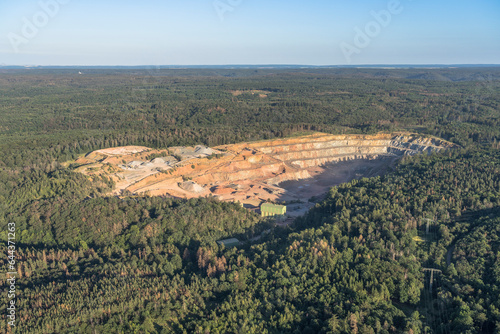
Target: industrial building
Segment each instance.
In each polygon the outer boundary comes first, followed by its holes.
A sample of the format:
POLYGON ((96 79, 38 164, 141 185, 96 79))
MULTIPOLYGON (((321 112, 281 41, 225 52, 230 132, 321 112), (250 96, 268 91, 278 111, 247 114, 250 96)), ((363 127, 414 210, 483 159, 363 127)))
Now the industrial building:
POLYGON ((229 238, 231 239, 220 240, 216 242, 220 245, 224 245, 226 248, 238 246, 240 243, 240 241, 238 239, 234 238, 229 238))
POLYGON ((262 217, 275 216, 282 216, 286 214, 286 206, 284 205, 280 205, 269 203, 263 203, 260 207, 262 217))

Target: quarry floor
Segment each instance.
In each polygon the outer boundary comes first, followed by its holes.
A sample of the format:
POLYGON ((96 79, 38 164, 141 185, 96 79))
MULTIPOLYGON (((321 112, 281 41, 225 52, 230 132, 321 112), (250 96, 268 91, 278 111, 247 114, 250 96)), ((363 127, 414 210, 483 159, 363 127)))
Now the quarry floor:
POLYGON ((315 203, 323 199, 331 187, 335 186, 365 177, 371 177, 380 176, 387 172, 395 163, 400 158, 394 157, 380 157, 376 159, 362 159, 330 163, 320 167, 312 167, 308 169, 310 173, 314 177, 307 179, 284 181, 278 185, 286 191, 276 199, 279 201, 285 201, 288 203, 296 201, 300 201, 300 203, 292 203, 287 206, 287 215, 294 217, 304 215, 315 203))
POLYGON ((293 218, 304 214, 327 194, 330 188, 363 177, 372 177, 384 174, 403 156, 452 148, 452 144, 436 138, 424 138, 414 134, 337 135, 314 133, 298 137, 224 145, 212 148, 200 145, 192 147, 171 147, 164 149, 153 149, 141 146, 131 146, 108 148, 92 152, 74 162, 77 166, 75 170, 90 176, 105 176, 115 181, 115 188, 112 195, 125 196, 138 195, 164 196, 184 199, 213 196, 222 201, 238 202, 243 206, 258 213, 262 202, 269 201, 287 204, 287 216, 293 218))

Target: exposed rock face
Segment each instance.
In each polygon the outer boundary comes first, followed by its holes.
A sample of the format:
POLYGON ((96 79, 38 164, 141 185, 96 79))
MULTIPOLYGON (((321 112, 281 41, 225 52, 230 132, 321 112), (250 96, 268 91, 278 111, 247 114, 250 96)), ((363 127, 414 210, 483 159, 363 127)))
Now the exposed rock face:
MULTIPOLYGON (((285 163, 284 165, 299 168, 305 168, 323 165, 327 163, 357 159, 372 159, 382 156, 395 156, 412 155, 422 152, 432 152, 455 147, 455 145, 440 139, 423 137, 409 134, 403 135, 380 134, 376 135, 340 135, 314 134, 314 135, 288 139, 227 146, 227 149, 236 151, 244 145, 285 163)), ((253 160, 246 160, 253 163, 260 160, 257 155, 253 160)))
POLYGON ((220 146, 213 149, 200 145, 192 148, 180 147, 170 148, 169 152, 177 157, 169 156, 147 160, 142 160, 147 154, 141 156, 139 152, 149 152, 146 147, 117 148, 98 151, 93 155, 97 157, 108 156, 103 160, 98 160, 104 164, 121 166, 121 172, 112 175, 117 182, 117 191, 126 189, 134 193, 148 192, 157 195, 165 194, 173 196, 189 198, 211 194, 216 195, 223 199, 237 199, 242 201, 269 198, 274 199, 284 190, 277 185, 285 181, 311 179, 312 169, 316 168, 315 173, 319 173, 318 168, 330 163, 360 159, 372 160, 381 157, 396 157, 452 149, 458 146, 443 140, 405 133, 369 135, 333 135, 321 133, 316 133, 311 135, 293 138, 220 146), (119 151, 129 155, 129 160, 126 165, 120 164, 124 156, 120 156, 119 151), (187 177, 193 181, 178 182, 187 177))
POLYGON ((180 188, 193 193, 199 194, 205 192, 205 189, 196 183, 192 181, 189 181, 181 183, 179 185, 180 188))

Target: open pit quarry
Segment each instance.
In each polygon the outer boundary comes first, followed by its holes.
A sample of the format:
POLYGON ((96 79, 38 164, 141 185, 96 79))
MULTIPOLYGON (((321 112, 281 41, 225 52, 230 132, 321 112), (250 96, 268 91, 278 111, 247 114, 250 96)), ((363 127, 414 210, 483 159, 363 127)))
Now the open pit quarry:
POLYGON ((106 175, 116 182, 115 195, 149 194, 185 198, 205 196, 214 196, 225 201, 238 201, 248 208, 256 208, 264 201, 269 200, 288 203, 288 215, 302 215, 312 204, 309 199, 323 195, 331 187, 356 178, 374 176, 383 174, 402 156, 434 152, 456 148, 458 146, 444 140, 406 133, 367 135, 333 135, 322 133, 315 133, 307 136, 255 142, 248 142, 211 148, 200 145, 193 147, 175 147, 159 150, 138 146, 129 146, 105 149, 92 152, 76 161, 78 171, 88 175, 106 175))

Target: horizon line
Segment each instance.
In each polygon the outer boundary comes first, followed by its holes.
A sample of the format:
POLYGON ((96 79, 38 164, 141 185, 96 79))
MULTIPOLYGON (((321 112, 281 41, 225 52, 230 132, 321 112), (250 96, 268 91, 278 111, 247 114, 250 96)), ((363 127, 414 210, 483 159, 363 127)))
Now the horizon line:
POLYGON ((500 66, 500 63, 495 64, 491 63, 469 63, 447 64, 440 63, 418 64, 360 64, 338 65, 322 65, 300 64, 282 64, 276 63, 278 64, 188 64, 176 65, 170 64, 154 65, 150 64, 132 65, 123 65, 119 64, 111 65, 84 65, 80 64, 64 65, 44 65, 22 64, 0 64, 0 68, 11 67, 31 68, 50 67, 64 67, 68 68, 77 67, 151 67, 172 67, 177 68, 188 67, 190 68, 205 67, 306 67, 319 68, 323 67, 344 68, 369 67, 454 67, 458 66, 463 67, 479 67, 477 66, 486 67, 491 66, 495 67, 500 66))

